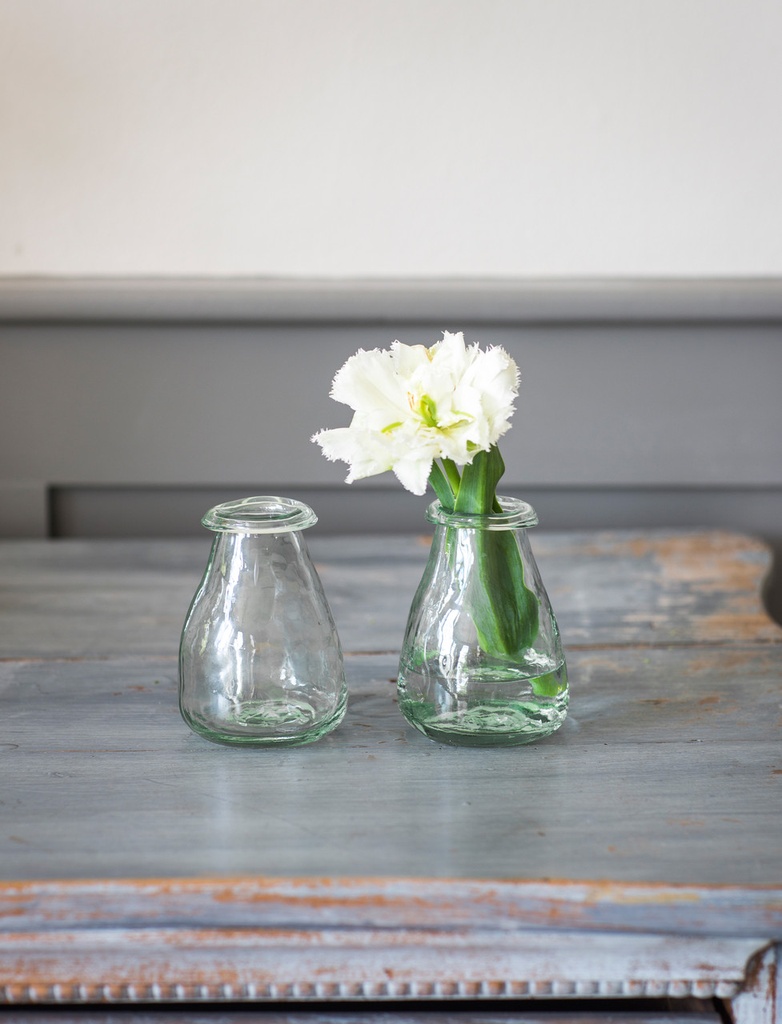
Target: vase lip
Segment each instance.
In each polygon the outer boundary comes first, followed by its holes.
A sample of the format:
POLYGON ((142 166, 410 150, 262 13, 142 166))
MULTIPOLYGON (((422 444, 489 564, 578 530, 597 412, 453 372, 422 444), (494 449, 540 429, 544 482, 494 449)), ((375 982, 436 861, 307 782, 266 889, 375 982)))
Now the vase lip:
POLYGON ((302 530, 314 525, 318 520, 312 508, 300 501, 286 497, 263 495, 242 498, 217 505, 208 511, 201 520, 202 525, 216 533, 259 534, 278 534, 302 530))
POLYGON ((537 514, 532 506, 523 500, 507 496, 498 495, 497 499, 504 510, 500 513, 480 514, 450 512, 444 509, 439 501, 431 502, 426 511, 426 519, 436 525, 461 528, 497 531, 515 529, 524 529, 536 526, 539 522, 537 514))

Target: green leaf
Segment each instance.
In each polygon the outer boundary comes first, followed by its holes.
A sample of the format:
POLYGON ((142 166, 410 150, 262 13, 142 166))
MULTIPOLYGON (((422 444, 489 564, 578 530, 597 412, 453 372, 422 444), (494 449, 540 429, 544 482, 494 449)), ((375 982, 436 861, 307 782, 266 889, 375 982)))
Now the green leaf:
POLYGON ((539 696, 552 697, 556 697, 565 690, 567 686, 567 682, 559 677, 556 672, 552 672, 532 680, 531 682, 533 693, 539 696))
POLYGON ((481 586, 473 610, 473 616, 481 645, 487 653, 514 655, 532 645, 537 634, 539 623, 539 603, 535 594, 526 587, 521 556, 513 531, 491 531, 481 530, 477 538, 477 546, 481 586))
POLYGON ((435 461, 432 465, 429 477, 429 482, 443 508, 447 511, 452 511, 455 499, 454 492, 450 483, 439 464, 435 461))
POLYGON ((457 464, 452 460, 444 457, 442 461, 445 475, 450 485, 452 493, 452 499, 448 506, 448 511, 453 511, 455 497, 459 490, 461 482, 461 475, 457 464))
POLYGON ((462 472, 461 481, 454 508, 457 513, 478 514, 487 514, 493 511, 501 511, 496 502, 496 487, 505 470, 504 461, 496 444, 490 450, 478 452, 471 464, 465 466, 462 472))

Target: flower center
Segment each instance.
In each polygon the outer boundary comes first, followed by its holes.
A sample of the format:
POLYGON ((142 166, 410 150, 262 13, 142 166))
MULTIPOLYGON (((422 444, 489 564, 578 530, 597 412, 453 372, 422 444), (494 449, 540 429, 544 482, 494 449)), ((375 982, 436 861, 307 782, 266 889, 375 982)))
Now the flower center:
POLYGON ((436 404, 430 396, 424 394, 416 402, 416 396, 412 393, 408 392, 408 403, 413 414, 419 417, 427 427, 436 429, 438 425, 436 404))

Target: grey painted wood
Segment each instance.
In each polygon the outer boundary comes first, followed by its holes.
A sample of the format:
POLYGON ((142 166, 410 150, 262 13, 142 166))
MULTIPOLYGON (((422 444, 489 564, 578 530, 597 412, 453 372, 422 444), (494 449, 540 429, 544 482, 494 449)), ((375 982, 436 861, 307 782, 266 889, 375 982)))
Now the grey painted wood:
MULTIPOLYGON (((310 1002, 428 1000, 441 1003, 480 999, 572 1000, 584 1007, 589 999, 665 997, 682 998, 699 991, 697 998, 731 998, 739 988, 752 941, 637 935, 601 935, 590 937, 588 947, 582 934, 491 930, 458 934, 422 929, 305 931, 301 926, 286 934, 258 928, 238 933, 225 930, 190 932, 180 926, 172 933, 143 931, 106 933, 101 943, 84 930, 43 935, 19 935, 15 959, 19 969, 15 982, 0 989, 10 1002, 122 1002, 181 1003, 196 1000, 305 1003, 310 1002), (47 987, 44 978, 58 979, 47 987)), ((14 953, 2 942, 0 968, 14 964, 14 953)))
POLYGON ((178 716, 176 651, 155 649, 174 627, 158 617, 198 574, 205 545, 191 542, 9 543, 0 547, 0 708, 0 1001, 58 1003, 411 999, 555 999, 683 997, 732 999, 738 1023, 775 1019, 776 946, 782 937, 780 720, 781 632, 762 614, 758 588, 769 557, 761 544, 735 534, 540 535, 540 563, 582 639, 568 646, 573 700, 566 726, 547 741, 514 750, 458 750, 431 743, 405 725, 394 704, 395 652, 377 643, 390 610, 406 604, 426 551, 422 538, 322 539, 311 546, 341 605, 361 608, 346 627, 359 642, 346 659, 352 701, 343 725, 314 746, 282 751, 248 751, 214 746, 190 733, 178 716), (11 638, 27 619, 20 646, 11 638))
MULTIPOLYGON (((472 928, 483 930, 549 931, 578 934, 582 945, 589 946, 595 933, 623 933, 695 937, 725 936, 756 941, 756 935, 777 935, 780 923, 779 889, 695 886, 595 881, 400 878, 367 876, 351 878, 229 876, 225 878, 18 881, 2 885, 7 927, 3 935, 38 934, 96 926, 118 930, 158 930, 175 925, 188 929, 201 927, 291 929, 303 924, 314 929, 395 929, 428 927, 442 931, 472 928)), ((754 989, 759 977, 774 965, 774 942, 768 942, 759 953, 752 980, 754 989)), ((621 994, 655 996, 676 995, 665 991, 621 994)), ((607 996, 612 993, 595 990, 585 994, 607 996)))
MULTIPOLYGON (((774 565, 764 587, 764 600, 772 617, 782 623, 782 487, 742 488, 554 487, 502 488, 534 504, 544 528, 561 530, 650 529, 662 523, 675 529, 725 526, 764 538, 774 554, 774 565)), ((226 497, 225 490, 202 487, 69 487, 53 488, 49 493, 50 527, 55 537, 103 538, 204 536, 200 521, 204 510, 220 503, 226 497)), ((331 487, 285 486, 284 493, 316 508, 319 519, 317 535, 420 533, 424 526, 424 513, 431 496, 417 499, 398 486, 364 488, 360 494, 341 484, 331 487), (356 516, 356 497, 360 497, 361 517, 356 516)), ((47 535, 42 524, 40 536, 47 535)))
POLYGON ((748 965, 745 981, 739 993, 726 1003, 731 1019, 741 1024, 778 1024, 782 1017, 782 989, 778 983, 779 971, 782 964, 782 943, 771 943, 752 957, 748 965))
POLYGON ((407 726, 395 707, 396 660, 384 655, 347 658, 350 706, 344 725, 316 745, 287 751, 238 751, 209 744, 187 731, 177 711, 175 660, 154 658, 0 663, 4 835, 0 839, 0 874, 3 878, 156 877, 239 875, 461 877, 595 879, 686 884, 772 885, 780 881, 782 778, 779 761, 779 680, 782 673, 782 647, 765 645, 759 652, 754 647, 576 651, 569 657, 574 699, 566 725, 548 741, 508 751, 467 751, 434 745, 407 726))
POLYGON ((604 933, 586 938, 581 934, 501 928, 455 932, 418 926, 392 929, 330 928, 314 930, 301 923, 286 932, 262 926, 243 930, 207 929, 120 930, 62 929, 49 933, 16 933, 14 948, 0 932, 0 973, 11 982, 0 987, 0 996, 11 1002, 183 1002, 197 1000, 265 1002, 310 1002, 421 999, 456 1002, 466 999, 573 999, 585 1007, 587 999, 660 997, 733 998, 741 986, 746 965, 758 940, 604 933))
MULTIPOLYGON (((759 541, 721 531, 677 531, 552 533, 536 529, 532 543, 566 646, 741 642, 746 640, 781 641, 782 629, 768 619, 760 600, 761 585, 770 567, 770 553, 759 541)), ((183 620, 206 564, 211 536, 205 530, 202 540, 0 542, 0 657, 76 657, 129 654, 176 655, 183 620)), ((346 651, 398 653, 410 604, 425 565, 429 535, 320 537, 316 528, 307 535, 309 547, 324 584, 346 651)))
POLYGON ((430 744, 406 727, 394 708, 393 681, 406 610, 427 554, 423 537, 314 539, 311 547, 337 617, 346 650, 387 652, 347 658, 352 698, 349 717, 339 732, 311 748, 272 756, 241 754, 206 744, 186 731, 175 710, 176 648, 181 622, 205 561, 208 542, 6 543, 0 547, 1 640, 7 794, 27 793, 25 766, 39 761, 41 805, 19 804, 19 834, 6 841, 2 871, 35 865, 43 877, 53 843, 60 850, 60 870, 73 878, 88 865, 80 823, 66 842, 44 801, 77 778, 79 799, 66 819, 106 817, 98 832, 110 847, 94 850, 94 873, 109 869, 115 852, 129 859, 113 864, 114 875, 135 875, 144 856, 153 874, 176 872, 181 857, 195 857, 193 872, 221 869, 220 837, 210 835, 212 805, 188 786, 197 779, 217 800, 227 766, 248 766, 249 772, 232 780, 232 802, 241 812, 223 811, 238 829, 225 870, 239 873, 312 872, 325 848, 334 873, 432 873, 436 866, 418 859, 416 836, 426 822, 457 835, 437 873, 469 872, 475 836, 484 841, 488 824, 474 815, 497 814, 501 833, 492 837, 492 871, 511 877, 525 868, 546 870, 552 834, 563 841, 556 876, 645 878, 643 864, 674 870, 676 881, 736 881, 718 872, 744 864, 768 882, 778 861, 774 815, 758 820, 757 850, 749 850, 747 808, 755 788, 779 795, 773 761, 782 631, 763 616, 757 593, 768 559, 755 541, 722 533, 539 535, 538 557, 565 635, 575 692, 567 727, 546 744, 502 755, 455 752, 430 744), (376 791, 398 802, 400 841, 389 846, 386 833, 360 830, 367 847, 354 864, 340 864, 341 838, 355 814, 355 795, 345 799, 355 772, 376 775, 360 817, 370 823, 376 791), (533 788, 537 798, 514 826, 501 815, 509 789, 494 790, 498 759, 510 773, 503 786, 533 788), (311 826, 293 825, 285 811, 290 783, 306 819, 328 807, 316 847, 298 842, 311 826), (252 833, 256 756, 264 758, 264 804, 280 808, 279 822, 257 819, 266 843, 252 833), (435 811, 416 797, 416 776, 429 777, 435 763, 444 767, 435 811), (120 807, 132 810, 136 832, 117 852, 110 845, 120 807), (650 814, 661 778, 676 771, 678 782, 666 798, 666 827, 650 814), (169 846, 154 837, 184 808, 189 839, 179 851, 177 828, 169 846), (459 800, 461 788, 481 785, 472 773, 482 756, 487 789, 476 802, 459 800), (568 833, 586 828, 594 822, 592 842, 567 843, 568 833), (607 798, 597 807, 585 794, 592 784, 607 798), (555 792, 549 774, 550 748, 556 752, 555 792), (105 786, 112 794, 111 804, 97 812, 105 786), (649 859, 638 861, 629 854, 646 849, 649 859), (411 749, 421 767, 408 767, 411 749), (525 840, 521 862, 518 829, 525 840))
POLYGON ((452 317, 493 322, 584 321, 708 321, 782 319, 782 282, 779 278, 663 279, 334 279, 328 280, 244 278, 99 278, 0 278, 0 320, 45 321, 217 321, 362 322, 373 321, 438 320, 452 317))

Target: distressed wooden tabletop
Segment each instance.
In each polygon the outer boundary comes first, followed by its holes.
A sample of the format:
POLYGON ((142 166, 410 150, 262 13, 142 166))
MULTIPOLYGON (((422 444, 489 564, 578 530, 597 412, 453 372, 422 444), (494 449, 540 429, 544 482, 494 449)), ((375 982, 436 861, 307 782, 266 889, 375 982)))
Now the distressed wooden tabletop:
POLYGON ((312 914, 323 924, 380 929, 415 922, 452 929, 495 927, 504 916, 536 927, 723 935, 748 944, 782 938, 782 629, 765 614, 760 595, 770 553, 755 539, 725 532, 535 533, 532 544, 563 634, 571 678, 571 709, 565 726, 551 738, 526 747, 492 750, 450 748, 431 743, 404 723, 395 705, 396 660, 409 604, 426 560, 427 537, 319 538, 315 530, 308 539, 345 647, 351 703, 343 725, 315 745, 285 750, 247 750, 214 746, 188 731, 177 710, 177 646, 183 618, 205 565, 209 540, 0 542, 0 926, 41 940, 42 929, 99 920, 107 928, 163 926, 196 929, 219 919, 224 928, 246 928, 260 905, 281 929, 312 914))
MULTIPOLYGON (((780 628, 767 617, 760 598, 762 582, 770 567, 770 553, 762 543, 750 537, 717 531, 532 533, 533 549, 568 646, 599 646, 779 642, 780 628)), ((185 613, 206 564, 210 540, 206 532, 203 540, 161 541, 0 541, 0 658, 175 654, 185 613)), ((346 651, 397 653, 409 606, 427 557, 429 536, 318 538, 316 529, 308 535, 309 547, 324 582, 346 651)))

